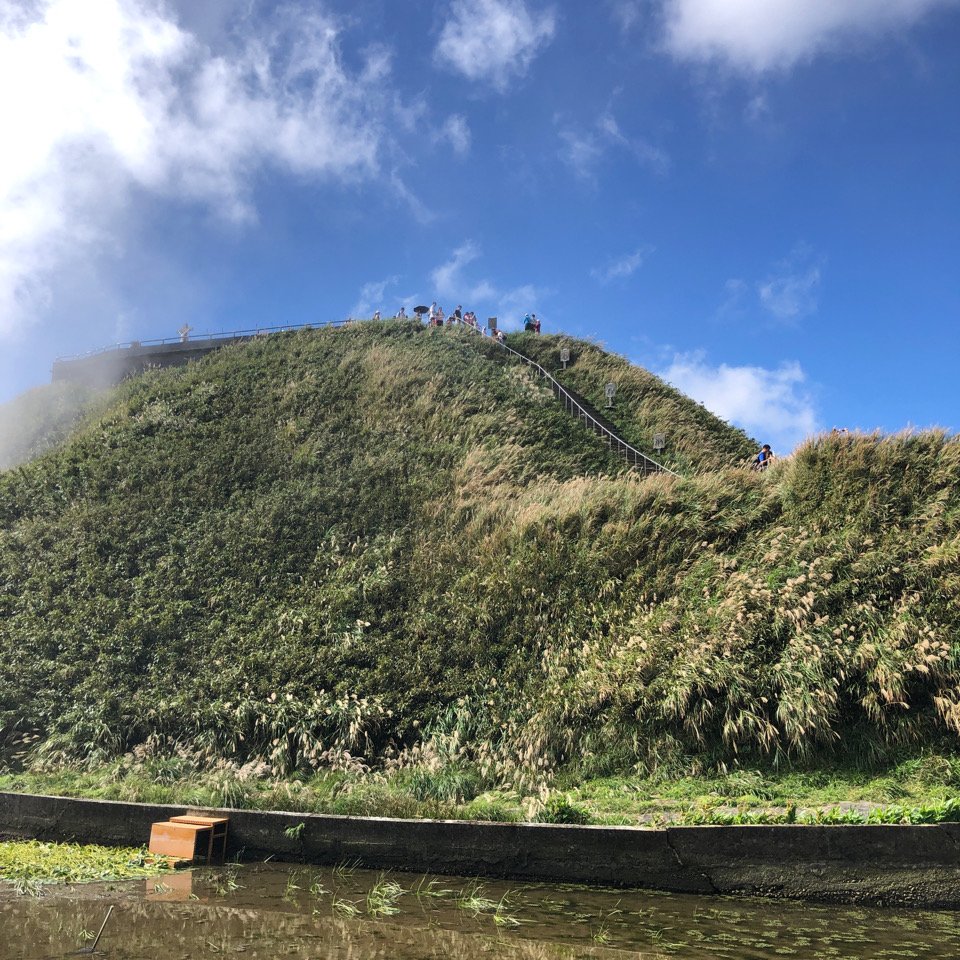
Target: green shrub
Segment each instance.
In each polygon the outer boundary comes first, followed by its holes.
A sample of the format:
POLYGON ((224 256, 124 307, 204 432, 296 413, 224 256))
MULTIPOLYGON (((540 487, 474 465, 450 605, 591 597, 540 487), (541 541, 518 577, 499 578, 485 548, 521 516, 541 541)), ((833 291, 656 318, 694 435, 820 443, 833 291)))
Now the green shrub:
POLYGON ((554 795, 549 798, 537 817, 537 821, 543 823, 581 825, 589 824, 592 820, 586 810, 571 803, 566 796, 554 795))

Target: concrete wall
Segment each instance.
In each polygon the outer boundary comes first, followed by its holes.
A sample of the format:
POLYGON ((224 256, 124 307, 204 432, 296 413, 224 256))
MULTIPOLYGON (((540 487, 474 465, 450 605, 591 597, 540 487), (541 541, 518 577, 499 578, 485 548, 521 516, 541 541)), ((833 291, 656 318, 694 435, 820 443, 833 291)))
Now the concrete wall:
POLYGON ((181 366, 210 352, 232 343, 253 339, 253 336, 230 336, 204 340, 191 340, 187 342, 125 347, 106 351, 87 357, 55 361, 52 370, 52 381, 67 381, 99 388, 115 385, 128 376, 138 374, 151 367, 181 366))
MULTIPOLYGON (((960 907, 960 825, 894 826, 732 826, 651 829, 388 819, 230 810, 230 851, 248 858, 333 863, 356 861, 368 868, 571 882, 657 889, 675 892, 745 894, 834 901, 960 907), (297 838, 286 835, 286 829, 304 824, 297 838)), ((147 842, 151 823, 184 811, 188 808, 0 793, 0 835, 139 846, 147 842)))

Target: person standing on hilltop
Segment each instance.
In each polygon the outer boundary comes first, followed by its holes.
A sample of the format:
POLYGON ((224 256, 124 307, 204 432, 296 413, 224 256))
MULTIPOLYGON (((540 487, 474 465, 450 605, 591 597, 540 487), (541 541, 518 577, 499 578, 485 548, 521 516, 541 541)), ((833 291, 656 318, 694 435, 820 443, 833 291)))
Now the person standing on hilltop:
POLYGON ((436 301, 433 301, 429 309, 428 314, 428 325, 432 327, 435 323, 435 318, 437 314, 438 305, 436 301))
POLYGON ((768 468, 774 457, 773 452, 769 444, 764 444, 756 456, 752 463, 752 468, 757 471, 762 471, 768 468))

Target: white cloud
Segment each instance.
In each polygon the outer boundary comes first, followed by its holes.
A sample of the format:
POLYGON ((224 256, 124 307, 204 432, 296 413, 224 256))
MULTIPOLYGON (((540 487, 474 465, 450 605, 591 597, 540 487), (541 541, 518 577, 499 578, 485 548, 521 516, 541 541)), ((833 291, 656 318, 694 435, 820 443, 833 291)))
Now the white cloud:
POLYGON ((653 247, 643 246, 629 254, 613 259, 602 267, 592 269, 589 274, 603 285, 615 279, 623 279, 632 275, 643 263, 652 251, 653 247))
POLYGON ((468 240, 454 251, 450 259, 433 270, 430 277, 435 296, 448 312, 457 303, 461 303, 467 309, 474 309, 479 315, 485 312, 491 312, 499 318, 501 329, 517 328, 522 322, 522 316, 529 312, 540 312, 539 305, 552 292, 532 284, 526 284, 504 289, 485 279, 471 280, 466 277, 464 268, 480 258, 480 251, 476 244, 468 240))
POLYGON ((397 171, 393 170, 388 177, 388 183, 396 197, 407 205, 418 224, 425 225, 431 223, 436 219, 436 214, 410 189, 397 171))
POLYGON ((759 123, 770 115, 770 105, 766 93, 758 93, 751 98, 744 110, 744 117, 747 122, 752 123, 759 123))
POLYGON ((896 31, 908 27, 936 9, 956 6, 960 0, 664 0, 667 49, 680 59, 704 61, 718 60, 741 70, 756 72, 787 69, 798 62, 857 40, 896 31))
POLYGON ((496 309, 500 328, 505 330, 519 328, 522 323, 522 317, 529 313, 537 313, 543 323, 544 319, 540 305, 542 301, 551 295, 551 291, 532 284, 525 284, 499 292, 496 309))
POLYGON ((432 285, 438 297, 449 301, 456 297, 461 301, 489 303, 497 297, 496 289, 486 280, 472 282, 465 280, 462 269, 479 258, 480 252, 476 244, 468 240, 454 251, 450 259, 433 270, 431 274, 432 285))
POLYGON ((724 298, 717 312, 718 319, 733 319, 744 316, 752 309, 759 308, 775 321, 787 325, 793 324, 817 311, 824 259, 805 244, 798 244, 786 258, 774 264, 769 274, 762 280, 750 284, 742 278, 727 279, 724 289, 724 298))
POLYGON ((709 365, 703 353, 675 355, 671 365, 659 373, 662 377, 721 417, 738 425, 761 441, 771 443, 775 452, 788 453, 800 442, 820 429, 815 403, 807 384, 806 376, 799 363, 785 362, 775 369, 752 366, 709 365))
POLYGON ((556 27, 556 18, 552 9, 531 10, 525 0, 452 0, 449 17, 442 28, 435 53, 443 61, 471 81, 488 84, 502 93, 507 89, 511 80, 525 75, 539 50, 552 40, 556 27))
POLYGON ((564 144, 561 150, 561 157, 566 164, 570 166, 577 176, 585 180, 594 180, 596 165, 602 157, 604 152, 596 134, 592 132, 577 132, 568 128, 560 131, 559 135, 564 144))
POLYGON ((253 178, 269 165, 297 175, 355 181, 378 173, 385 118, 394 105, 381 93, 385 67, 383 51, 374 51, 357 74, 350 74, 340 59, 337 23, 315 7, 272 17, 272 32, 250 30, 217 54, 172 20, 162 0, 39 0, 25 8, 0 0, 0 123, 4 145, 0 153, 0 335, 36 316, 53 295, 53 277, 71 256, 93 262, 120 228, 123 210, 137 192, 206 206, 226 220, 241 224, 256 218, 251 198, 253 178))

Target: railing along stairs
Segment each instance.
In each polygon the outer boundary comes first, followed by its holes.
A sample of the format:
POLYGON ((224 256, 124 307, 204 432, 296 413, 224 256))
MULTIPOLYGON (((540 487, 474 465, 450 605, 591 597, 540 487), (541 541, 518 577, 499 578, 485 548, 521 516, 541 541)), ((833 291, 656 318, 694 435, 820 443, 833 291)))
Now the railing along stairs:
MULTIPOLYGON (((645 474, 656 473, 665 473, 675 477, 679 475, 640 451, 613 431, 585 406, 583 402, 564 386, 540 364, 494 337, 484 339, 496 345, 531 368, 546 380, 555 396, 562 402, 568 413, 575 417, 606 442, 609 449, 623 457, 626 463, 645 474)), ((482 331, 472 325, 459 321, 460 325, 475 331, 482 337, 482 331)))

